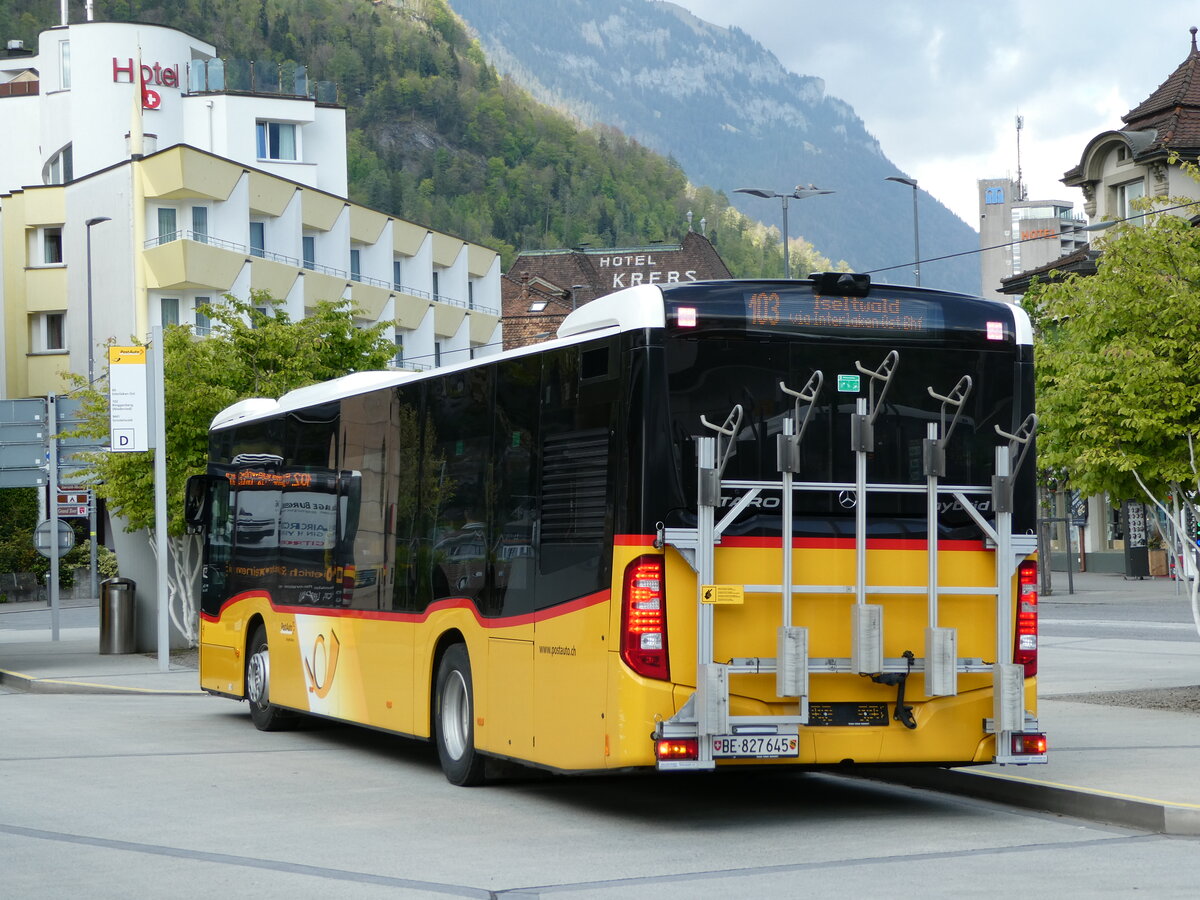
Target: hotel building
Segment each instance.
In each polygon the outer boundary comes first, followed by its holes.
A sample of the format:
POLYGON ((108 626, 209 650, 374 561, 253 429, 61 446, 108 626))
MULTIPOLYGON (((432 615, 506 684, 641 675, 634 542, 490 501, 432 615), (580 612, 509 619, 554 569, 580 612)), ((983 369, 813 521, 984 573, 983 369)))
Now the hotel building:
POLYGON ((348 201, 345 115, 330 84, 311 82, 304 66, 265 66, 219 58, 214 47, 172 28, 140 24, 85 22, 53 28, 41 33, 36 52, 12 42, 0 55, 0 282, 0 397, 36 396, 63 390, 62 372, 102 374, 104 341, 146 340, 153 325, 187 324, 203 335, 209 324, 198 307, 227 293, 247 299, 252 289, 266 289, 296 319, 321 300, 350 299, 362 324, 390 323, 395 333, 397 367, 424 368, 500 351, 500 260, 493 250, 348 201))

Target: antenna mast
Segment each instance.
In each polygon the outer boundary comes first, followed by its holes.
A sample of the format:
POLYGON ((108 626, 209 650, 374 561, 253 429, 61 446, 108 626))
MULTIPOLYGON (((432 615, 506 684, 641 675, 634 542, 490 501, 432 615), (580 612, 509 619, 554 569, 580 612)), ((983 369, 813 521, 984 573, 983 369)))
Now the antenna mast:
POLYGON ((1023 128, 1024 122, 1023 116, 1017 115, 1015 119, 1016 133, 1017 165, 1017 200, 1022 201, 1026 199, 1025 189, 1022 180, 1020 145, 1020 135, 1023 128))

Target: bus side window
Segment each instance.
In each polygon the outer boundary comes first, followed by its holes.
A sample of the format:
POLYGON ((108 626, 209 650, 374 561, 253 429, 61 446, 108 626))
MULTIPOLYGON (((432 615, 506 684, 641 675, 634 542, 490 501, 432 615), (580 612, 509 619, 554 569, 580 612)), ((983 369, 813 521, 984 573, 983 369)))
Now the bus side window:
POLYGON ((571 347, 549 353, 543 359, 543 399, 540 417, 540 502, 537 605, 541 609, 601 589, 608 579, 606 546, 611 544, 613 517, 613 415, 620 381, 603 377, 594 363, 589 371, 597 373, 595 383, 581 381, 581 356, 595 349, 571 347))
POLYGON ((427 530, 422 519, 423 504, 428 504, 433 493, 429 485, 430 475, 435 469, 433 456, 425 452, 427 443, 422 425, 422 386, 397 387, 396 484, 393 518, 394 522, 395 560, 392 606, 394 610, 415 611, 425 608, 431 600, 428 590, 422 590, 421 576, 429 569, 423 558, 428 555, 421 539, 427 530))
POLYGON ((504 362, 497 370, 493 455, 494 505, 490 532, 489 563, 494 578, 487 612, 509 616, 531 612, 534 608, 536 560, 534 539, 537 527, 537 461, 535 453, 538 428, 538 401, 541 372, 540 360, 533 355, 504 362))
POLYGON ((430 511, 433 515, 431 576, 434 599, 465 598, 480 604, 487 585, 486 555, 489 508, 489 476, 492 433, 492 368, 481 368, 448 375, 431 383, 429 398, 430 421, 434 424, 433 449, 442 463, 436 475, 437 482, 430 511))

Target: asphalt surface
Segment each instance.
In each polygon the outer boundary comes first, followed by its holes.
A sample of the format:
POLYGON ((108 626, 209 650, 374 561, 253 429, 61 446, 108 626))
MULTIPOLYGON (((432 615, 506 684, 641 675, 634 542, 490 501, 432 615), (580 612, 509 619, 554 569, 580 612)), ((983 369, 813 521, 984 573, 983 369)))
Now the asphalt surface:
MULTIPOLYGON (((1168 579, 1125 580, 1122 576, 1077 574, 1074 595, 1067 592, 1066 578, 1056 578, 1054 595, 1041 597, 1039 720, 1050 741, 1049 763, 1041 766, 984 766, 958 770, 903 769, 871 772, 874 778, 1166 834, 1200 835, 1200 780, 1193 777, 1200 748, 1200 646, 1186 590, 1168 579)), ((48 611, 44 604, 0 604, 0 689, 40 693, 199 694, 194 652, 174 653, 165 667, 155 654, 101 655, 98 651, 98 623, 94 605, 60 610, 60 641, 50 641, 48 611)))

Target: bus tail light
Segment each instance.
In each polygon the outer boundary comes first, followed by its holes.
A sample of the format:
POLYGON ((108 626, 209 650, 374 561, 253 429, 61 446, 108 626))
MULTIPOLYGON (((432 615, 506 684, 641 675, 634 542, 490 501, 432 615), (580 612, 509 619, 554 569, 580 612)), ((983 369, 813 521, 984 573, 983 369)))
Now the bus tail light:
POLYGON ((646 677, 665 680, 669 678, 666 620, 666 604, 663 556, 645 555, 637 558, 626 567, 624 580, 621 629, 621 657, 633 671, 646 677))
POLYGON ((1014 649, 1014 662, 1023 666, 1026 678, 1037 675, 1038 659, 1038 598, 1037 583, 1038 577, 1037 562, 1028 560, 1020 564, 1018 571, 1018 587, 1016 629, 1014 649))
POLYGON ((698 739, 690 738, 683 739, 658 739, 655 744, 655 753, 658 761, 698 760, 698 739))
POLYGON ((1043 733, 1020 733, 1012 735, 1012 755, 1017 756, 1039 756, 1047 753, 1048 745, 1047 736, 1043 733))

